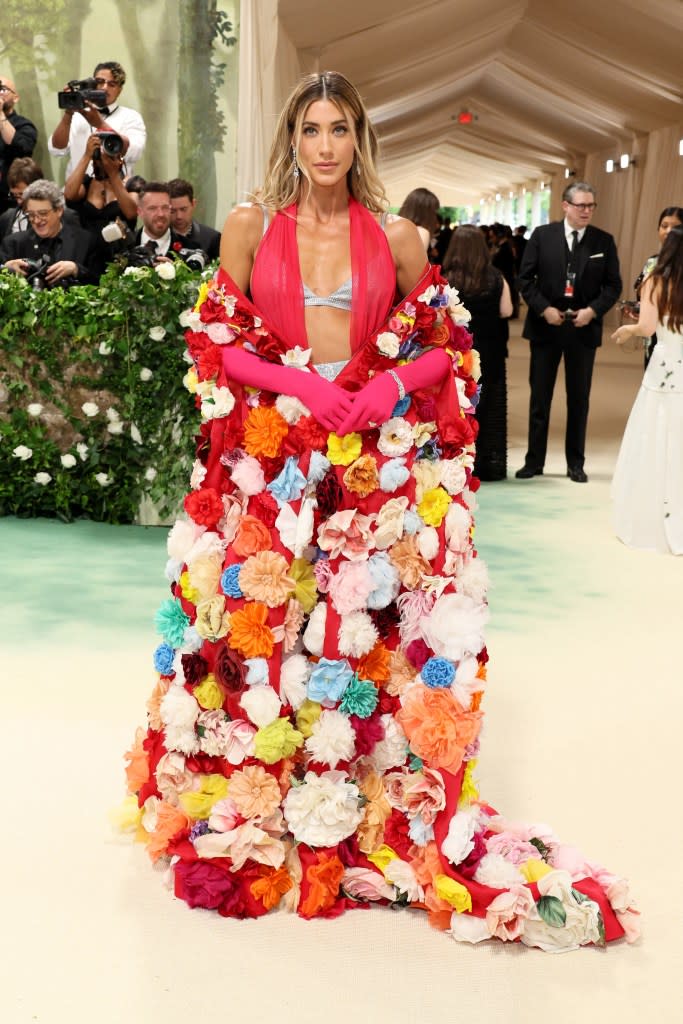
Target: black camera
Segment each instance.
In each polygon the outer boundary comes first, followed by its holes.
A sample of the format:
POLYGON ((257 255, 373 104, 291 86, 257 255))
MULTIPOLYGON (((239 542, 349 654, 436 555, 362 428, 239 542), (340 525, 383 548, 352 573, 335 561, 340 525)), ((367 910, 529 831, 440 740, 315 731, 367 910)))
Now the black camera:
POLYGON ((95 78, 88 78, 81 80, 71 80, 68 84, 68 90, 58 92, 58 105, 60 109, 76 111, 83 111, 87 101, 97 107, 105 106, 106 100, 106 91, 96 89, 95 78))
POLYGON ((41 258, 37 259, 24 257, 22 259, 27 268, 26 279, 30 283, 33 290, 38 291, 45 290, 48 286, 46 278, 46 273, 47 269, 50 264, 50 258, 47 254, 43 254, 41 258))
POLYGON ((131 267, 154 267, 157 254, 156 243, 151 241, 143 245, 135 246, 128 251, 127 256, 127 264, 131 267))
POLYGON ((175 255, 181 260, 192 270, 200 271, 204 269, 209 259, 208 254, 200 249, 181 248, 175 251, 175 255))
POLYGON ((100 131, 93 134, 100 140, 100 145, 94 150, 93 157, 97 160, 100 156, 100 149, 110 157, 119 156, 123 150, 123 140, 120 135, 112 131, 100 131))

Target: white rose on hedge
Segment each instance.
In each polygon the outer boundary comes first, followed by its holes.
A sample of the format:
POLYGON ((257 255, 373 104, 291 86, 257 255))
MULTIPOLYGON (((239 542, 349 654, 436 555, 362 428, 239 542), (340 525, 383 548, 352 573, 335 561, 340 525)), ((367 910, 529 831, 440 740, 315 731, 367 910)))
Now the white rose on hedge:
POLYGON ((34 481, 38 484, 44 486, 50 483, 52 479, 51 475, 46 472, 37 472, 34 477, 34 481))
POLYGON ((112 482, 112 480, 108 474, 103 472, 98 472, 100 473, 95 474, 95 478, 99 485, 103 487, 109 486, 112 482))
POLYGON ((139 376, 141 381, 146 382, 150 380, 153 375, 153 371, 147 367, 143 367, 140 371, 139 376))
POLYGON ((173 263, 163 262, 156 265, 154 269, 158 275, 162 280, 169 281, 174 280, 176 276, 176 271, 173 263))
POLYGON ((166 334, 166 329, 162 326, 154 326, 149 329, 148 335, 150 339, 154 341, 162 341, 166 334))
POLYGON ((31 458, 33 453, 32 449, 24 445, 20 445, 14 448, 12 453, 14 457, 18 458, 23 461, 25 461, 31 458))
POLYGON ((73 454, 69 453, 66 453, 60 456, 60 461, 63 467, 68 469, 76 465, 77 460, 73 454))
POLYGON ((42 413, 44 406, 40 403, 30 403, 27 407, 27 412, 29 416, 34 417, 38 417, 42 413))
POLYGON ((99 411, 99 408, 97 404, 93 402, 86 402, 82 404, 81 408, 83 412, 87 417, 92 418, 98 415, 99 411))

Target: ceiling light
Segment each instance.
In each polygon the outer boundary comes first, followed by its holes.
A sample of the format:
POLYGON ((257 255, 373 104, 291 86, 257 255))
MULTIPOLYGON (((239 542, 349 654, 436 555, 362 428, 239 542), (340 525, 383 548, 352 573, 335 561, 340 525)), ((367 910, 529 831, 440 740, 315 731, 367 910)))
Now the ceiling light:
POLYGON ((619 164, 621 169, 627 169, 631 161, 628 154, 625 153, 620 156, 619 164))
POLYGON ((615 168, 615 163, 613 159, 608 159, 605 164, 605 169, 606 173, 612 173, 615 168))
POLYGON ((497 202, 499 202, 501 199, 501 194, 497 192, 495 197, 497 202))
POLYGON ((679 142, 679 155, 683 157, 683 140, 682 138, 679 142))

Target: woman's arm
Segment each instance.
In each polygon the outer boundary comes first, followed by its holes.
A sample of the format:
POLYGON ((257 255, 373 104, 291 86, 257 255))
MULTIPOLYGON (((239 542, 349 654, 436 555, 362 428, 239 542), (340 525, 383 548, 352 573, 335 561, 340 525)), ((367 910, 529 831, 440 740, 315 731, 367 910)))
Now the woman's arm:
POLYGON ((510 288, 507 281, 503 277, 503 284, 499 306, 499 316, 502 318, 509 318, 513 312, 513 304, 512 302, 510 288))
POLYGON ((396 269, 397 285, 401 298, 410 293, 428 268, 425 249, 416 226, 406 218, 398 218, 387 220, 386 231, 387 239, 393 256, 396 269))
POLYGON ((83 154, 67 179, 64 186, 64 196, 66 201, 73 202, 82 200, 85 196, 86 192, 84 182, 87 168, 91 161, 93 150, 99 145, 99 141, 94 135, 90 135, 83 154))
POLYGON ((643 283, 641 291, 639 317, 637 323, 628 325, 621 325, 610 338, 620 345, 630 337, 649 337, 655 332, 658 321, 658 311, 656 303, 659 291, 659 283, 654 284, 649 276, 643 283))
POLYGON ((101 157, 103 167, 106 172, 109 186, 116 198, 123 217, 127 220, 135 220, 137 216, 137 204, 131 194, 126 190, 123 180, 120 175, 122 161, 120 157, 109 157, 103 150, 101 157))

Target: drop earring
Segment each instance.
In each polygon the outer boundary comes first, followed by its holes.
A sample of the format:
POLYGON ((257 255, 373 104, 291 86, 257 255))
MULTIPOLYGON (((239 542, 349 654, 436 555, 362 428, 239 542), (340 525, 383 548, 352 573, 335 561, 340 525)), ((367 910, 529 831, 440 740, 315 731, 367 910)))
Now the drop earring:
POLYGON ((295 183, 297 183, 300 176, 300 172, 296 156, 296 151, 294 147, 292 147, 292 175, 294 179, 295 183))

